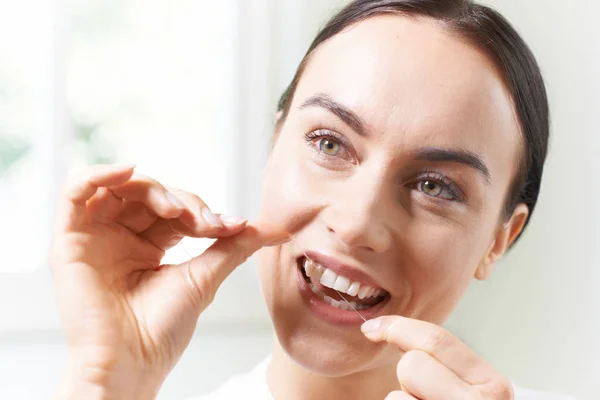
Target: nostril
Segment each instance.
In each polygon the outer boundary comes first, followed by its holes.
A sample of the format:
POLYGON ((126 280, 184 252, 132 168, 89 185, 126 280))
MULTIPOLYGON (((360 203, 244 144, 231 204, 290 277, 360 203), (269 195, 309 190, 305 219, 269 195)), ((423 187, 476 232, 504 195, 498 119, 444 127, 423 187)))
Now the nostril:
POLYGON ((355 249, 375 253, 381 253, 387 250, 391 244, 390 232, 387 232, 384 227, 372 225, 344 225, 342 224, 335 229, 330 226, 325 226, 329 235, 333 236, 334 240, 340 244, 346 249, 355 249))
POLYGON ((335 241, 342 245, 346 249, 361 249, 370 252, 380 252, 378 247, 373 241, 371 237, 373 233, 372 228, 369 232, 368 230, 356 229, 358 227, 348 227, 341 225, 335 229, 328 225, 326 225, 327 232, 333 237, 335 241))
POLYGON ((341 244, 344 248, 349 249, 352 247, 347 242, 343 240, 343 238, 338 235, 332 228, 328 228, 328 232, 332 233, 336 241, 341 244))

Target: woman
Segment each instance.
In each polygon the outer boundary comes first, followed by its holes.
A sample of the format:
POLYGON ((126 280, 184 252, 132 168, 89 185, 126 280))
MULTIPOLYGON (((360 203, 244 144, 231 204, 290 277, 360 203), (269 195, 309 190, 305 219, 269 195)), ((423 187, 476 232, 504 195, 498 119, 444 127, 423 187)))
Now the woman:
POLYGON ((152 399, 190 341, 197 319, 231 271, 257 250, 263 290, 277 336, 271 357, 248 376, 235 379, 208 399, 428 399, 527 399, 529 393, 515 391, 508 380, 442 327, 473 277, 484 281, 524 229, 536 204, 548 142, 548 107, 543 81, 533 55, 512 27, 496 12, 465 0, 356 0, 334 17, 318 35, 279 104, 272 152, 266 168, 261 216, 258 223, 212 213, 199 197, 135 174, 133 166, 95 166, 69 187, 61 198, 51 256, 59 306, 68 341, 69 361, 58 399, 152 399), (177 244, 183 236, 218 238, 213 246, 188 264, 159 266, 165 250, 177 244))

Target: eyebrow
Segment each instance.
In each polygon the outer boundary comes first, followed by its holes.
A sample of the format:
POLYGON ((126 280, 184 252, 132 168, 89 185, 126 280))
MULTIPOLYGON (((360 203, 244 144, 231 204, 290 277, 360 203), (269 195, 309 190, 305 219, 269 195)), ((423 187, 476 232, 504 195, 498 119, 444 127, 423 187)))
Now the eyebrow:
MULTIPOLYGON (((417 150, 413 155, 414 159, 422 161, 439 162, 450 162, 462 164, 477 170, 485 179, 489 185, 491 178, 489 169, 479 155, 471 151, 460 149, 448 149, 432 147, 425 147, 417 150)), ((335 115, 354 130, 358 134, 365 137, 369 135, 365 123, 362 118, 350 109, 342 104, 335 101, 328 94, 320 93, 310 97, 300 105, 300 109, 304 109, 310 107, 317 107, 325 109, 335 115)))
POLYGON ((414 158, 421 161, 442 162, 451 162, 463 164, 475 169, 483 176, 488 184, 491 182, 491 176, 489 170, 479 155, 470 151, 459 149, 460 150, 430 147, 426 147, 417 150, 414 154, 414 158))
POLYGON ((310 107, 317 107, 322 108, 337 116, 340 119, 358 134, 361 136, 368 136, 368 132, 366 128, 366 125, 362 118, 350 109, 334 100, 326 94, 321 93, 310 97, 301 104, 299 109, 304 109, 310 107))

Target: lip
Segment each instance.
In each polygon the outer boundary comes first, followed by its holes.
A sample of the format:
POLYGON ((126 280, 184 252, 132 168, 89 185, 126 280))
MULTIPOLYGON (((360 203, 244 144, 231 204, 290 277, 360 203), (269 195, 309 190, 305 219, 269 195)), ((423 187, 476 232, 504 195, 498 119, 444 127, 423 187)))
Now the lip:
POLYGON ((337 325, 352 326, 360 325, 365 322, 361 316, 368 320, 384 314, 383 311, 389 300, 389 296, 379 303, 372 307, 365 310, 360 310, 360 316, 355 310, 343 310, 332 306, 326 303, 311 290, 301 270, 301 266, 296 266, 298 286, 302 297, 309 310, 318 318, 328 323, 337 325))
POLYGON ((370 286, 376 289, 380 289, 385 290, 371 279, 366 273, 344 264, 338 261, 334 258, 314 251, 307 251, 304 255, 313 261, 328 269, 332 270, 337 274, 348 278, 352 281, 356 281, 362 284, 370 286))

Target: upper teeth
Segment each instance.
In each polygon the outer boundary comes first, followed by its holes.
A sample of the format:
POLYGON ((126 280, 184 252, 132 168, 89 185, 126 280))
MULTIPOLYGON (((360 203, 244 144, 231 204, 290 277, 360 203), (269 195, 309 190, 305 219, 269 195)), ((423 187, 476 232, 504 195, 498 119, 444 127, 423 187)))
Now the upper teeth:
POLYGON ((360 299, 363 299, 371 297, 377 297, 383 293, 383 291, 361 283, 360 282, 352 281, 348 278, 337 274, 333 271, 313 262, 313 261, 305 257, 304 268, 306 275, 314 282, 318 282, 322 285, 327 287, 347 294, 351 296, 356 296, 360 299))

